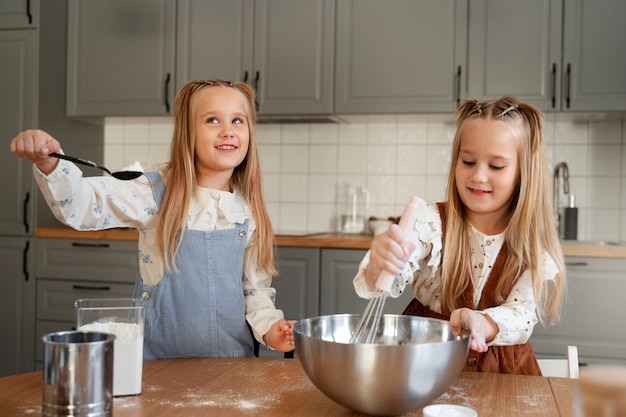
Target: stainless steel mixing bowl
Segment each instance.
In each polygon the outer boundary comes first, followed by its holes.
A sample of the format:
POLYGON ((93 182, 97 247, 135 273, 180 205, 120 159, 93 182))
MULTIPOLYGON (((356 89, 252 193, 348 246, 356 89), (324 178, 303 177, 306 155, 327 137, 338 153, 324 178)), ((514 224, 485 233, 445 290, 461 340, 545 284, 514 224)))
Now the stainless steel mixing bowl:
POLYGON ((422 408, 447 390, 459 376, 467 356, 469 345, 469 335, 453 336, 448 321, 401 315, 384 315, 377 331, 378 344, 349 344, 350 337, 361 315, 339 314, 316 317, 300 320, 293 328, 297 355, 306 373, 315 386, 327 396, 339 404, 354 411, 371 415, 397 415, 422 408))

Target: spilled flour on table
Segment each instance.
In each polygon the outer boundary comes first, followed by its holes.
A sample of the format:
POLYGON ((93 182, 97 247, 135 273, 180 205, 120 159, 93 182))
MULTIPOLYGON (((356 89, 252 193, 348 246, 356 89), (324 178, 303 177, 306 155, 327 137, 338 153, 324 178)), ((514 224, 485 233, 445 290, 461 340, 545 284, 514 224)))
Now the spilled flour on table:
MULTIPOLYGON (((494 402, 498 402, 495 393, 481 393, 482 398, 477 398, 472 395, 473 390, 471 381, 457 381, 448 391, 437 398, 431 403, 436 404, 449 404, 451 403, 465 406, 478 410, 488 407, 493 407, 494 402)), ((515 397, 519 406, 511 405, 508 410, 510 416, 521 416, 525 414, 534 414, 538 408, 553 400, 551 394, 535 394, 519 395, 518 393, 515 397)))
POLYGON ((177 400, 149 399, 144 396, 141 401, 136 397, 116 397, 114 400, 114 408, 132 408, 148 402, 168 407, 179 408, 199 408, 204 407, 225 409, 232 408, 242 411, 254 410, 271 408, 278 400, 278 395, 269 395, 243 391, 237 391, 229 390, 217 392, 206 392, 198 389, 190 388, 185 390, 177 400))
POLYGON ((207 412, 216 411, 229 411, 240 415, 255 414, 262 410, 274 408, 280 406, 283 396, 287 394, 307 391, 311 389, 312 384, 307 378, 295 383, 290 370, 282 360, 267 363, 273 375, 273 383, 276 387, 276 392, 267 394, 267 386, 260 386, 256 389, 257 384, 255 379, 244 369, 231 376, 241 380, 241 386, 246 386, 246 389, 220 389, 211 391, 198 386, 189 386, 176 391, 177 397, 169 400, 163 398, 173 398, 170 389, 150 384, 144 382, 141 396, 114 397, 114 409, 124 409, 138 408, 147 404, 171 408, 206 408, 207 412))
POLYGON ((27 414, 40 415, 42 414, 42 408, 40 405, 38 406, 29 407, 25 406, 19 407, 19 411, 23 414, 27 414))
POLYGON ((468 407, 475 408, 480 401, 480 400, 467 394, 467 392, 471 392, 471 388, 470 384, 464 384, 457 380, 457 383, 449 388, 448 392, 444 393, 432 402, 433 404, 438 403, 450 403, 454 402, 456 404, 463 405, 468 407))

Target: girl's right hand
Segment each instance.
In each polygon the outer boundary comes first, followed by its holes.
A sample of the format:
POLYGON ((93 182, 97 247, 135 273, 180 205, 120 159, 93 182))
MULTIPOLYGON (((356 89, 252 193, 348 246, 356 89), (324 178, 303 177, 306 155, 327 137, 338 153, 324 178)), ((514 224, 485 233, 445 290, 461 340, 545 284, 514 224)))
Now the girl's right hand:
POLYGON ((394 275, 397 275, 408 261, 410 256, 416 248, 416 243, 411 241, 407 241, 407 236, 398 225, 392 224, 386 231, 375 236, 370 249, 370 258, 365 277, 368 285, 371 289, 375 288, 376 280, 383 269, 394 275))
POLYGON ((57 158, 51 157, 48 154, 60 151, 60 143, 46 132, 39 130, 27 130, 19 134, 11 141, 10 150, 14 155, 28 160, 36 165, 40 171, 47 175, 55 169, 59 162, 57 158))

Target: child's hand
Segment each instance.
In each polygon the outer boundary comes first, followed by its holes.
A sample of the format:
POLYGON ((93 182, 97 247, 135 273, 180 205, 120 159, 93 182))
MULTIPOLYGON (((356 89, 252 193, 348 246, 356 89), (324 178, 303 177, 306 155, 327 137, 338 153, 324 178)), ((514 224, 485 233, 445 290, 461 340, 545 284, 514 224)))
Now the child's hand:
POLYGON ((40 130, 27 130, 19 134, 11 141, 10 150, 15 156, 26 159, 35 164, 43 173, 47 175, 53 171, 58 164, 58 159, 49 156, 50 153, 60 151, 60 143, 47 133, 40 130))
POLYGON ((462 330, 471 330, 470 345, 470 349, 480 352, 486 352, 488 349, 487 342, 491 341, 497 334, 498 328, 495 322, 488 316, 473 310, 466 308, 455 309, 451 314, 450 319, 451 328, 454 335, 460 335, 462 330))
POLYGON ((298 321, 294 320, 287 321, 283 318, 272 325, 269 331, 263 337, 265 342, 277 351, 284 352, 292 351, 295 347, 293 333, 293 325, 298 321))
POLYGON ((407 237, 400 227, 394 224, 389 227, 386 231, 375 236, 371 244, 370 257, 370 262, 366 271, 366 282, 370 288, 374 288, 376 280, 382 270, 386 270, 396 276, 408 261, 409 257, 414 250, 416 246, 415 242, 410 241, 406 241, 407 237))

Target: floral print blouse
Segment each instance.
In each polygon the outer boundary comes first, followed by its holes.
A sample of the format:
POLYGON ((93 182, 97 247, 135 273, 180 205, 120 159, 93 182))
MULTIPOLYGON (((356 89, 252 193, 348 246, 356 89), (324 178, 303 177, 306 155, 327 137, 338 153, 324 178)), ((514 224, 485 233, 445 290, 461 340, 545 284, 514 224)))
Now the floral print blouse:
MULTIPOLYGON (((442 250, 442 222, 437 206, 420 199, 418 218, 409 238, 417 241, 417 247, 402 271, 395 277, 391 296, 398 297, 404 290, 406 285, 411 285, 417 299, 436 313, 441 313, 440 297, 441 293, 440 265, 442 250)), ((498 334, 488 345, 506 345, 523 344, 530 338, 534 326, 538 321, 530 271, 523 272, 504 303, 499 306, 480 311, 491 317, 498 326, 498 334)), ((486 281, 504 241, 504 233, 491 236, 483 234, 472 226, 472 256, 474 295, 474 306, 478 307, 486 281)), ((375 292, 366 285, 364 272, 369 262, 369 250, 361 263, 357 274, 354 279, 354 287, 360 297, 371 298, 375 292)), ((544 260, 545 280, 554 279, 559 270, 550 256, 545 253, 544 260)))
MULTIPOLYGON (((150 184, 144 175, 133 181, 122 181, 106 176, 84 177, 82 171, 72 163, 61 159, 56 169, 47 176, 34 167, 35 179, 46 201, 57 219, 68 226, 83 231, 116 228, 136 228, 139 232, 138 251, 140 272, 145 285, 157 285, 164 274, 164 265, 160 260, 155 245, 156 225, 158 209, 150 184)), ((284 317, 283 312, 275 308, 275 289, 271 287, 272 277, 259 272, 255 262, 256 252, 250 242, 256 227, 249 207, 243 198, 236 193, 198 187, 190 202, 187 226, 189 230, 201 230, 206 231, 232 228, 248 219, 248 245, 245 251, 242 282, 246 301, 246 317, 253 330, 255 336, 260 342, 273 323, 284 317)), ((144 171, 137 162, 130 170, 144 171)))

